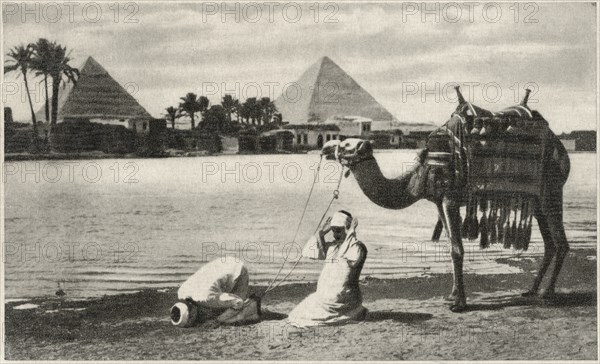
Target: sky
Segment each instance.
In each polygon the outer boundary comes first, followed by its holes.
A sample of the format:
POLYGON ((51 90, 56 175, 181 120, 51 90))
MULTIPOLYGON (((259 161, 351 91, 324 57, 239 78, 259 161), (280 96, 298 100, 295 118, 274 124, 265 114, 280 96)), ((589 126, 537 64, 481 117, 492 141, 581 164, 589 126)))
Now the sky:
MULTIPOLYGON (((57 41, 70 48, 73 66, 80 66, 90 54, 155 117, 162 117, 165 107, 177 105, 180 97, 189 92, 206 95, 215 104, 228 92, 242 99, 255 96, 276 98, 312 64, 325 55, 332 59, 400 121, 444 123, 456 106, 454 84, 459 83, 466 97, 478 106, 498 110, 519 102, 527 86, 532 89, 529 106, 544 115, 555 132, 596 128, 597 38, 596 7, 589 3, 427 3, 302 3, 296 2, 212 3, 182 3, 136 2, 120 3, 118 7, 112 2, 79 2, 27 3, 3 3, 3 53, 15 45, 32 42, 42 37, 57 41)), ((29 110, 21 80, 7 73, 3 86, 3 105, 12 107, 15 120, 30 120, 29 110)), ((36 110, 43 105, 42 90, 35 80, 32 93, 36 110)))

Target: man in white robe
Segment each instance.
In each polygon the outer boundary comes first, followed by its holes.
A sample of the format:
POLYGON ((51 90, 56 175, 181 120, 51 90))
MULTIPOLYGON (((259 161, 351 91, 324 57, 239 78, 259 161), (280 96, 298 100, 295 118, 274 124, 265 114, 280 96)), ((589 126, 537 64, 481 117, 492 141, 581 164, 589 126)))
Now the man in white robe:
POLYGON ((247 269, 242 262, 227 260, 216 259, 203 266, 180 286, 178 293, 179 302, 171 308, 171 319, 173 324, 179 326, 191 326, 200 321, 213 320, 217 323, 245 323, 259 320, 260 307, 259 301, 254 297, 248 297, 249 274, 247 269))
POLYGON ((353 320, 361 320, 366 316, 367 310, 362 305, 362 296, 359 286, 359 279, 367 254, 367 250, 363 243, 357 239, 355 229, 358 223, 347 211, 339 211, 326 221, 323 227, 317 234, 305 247, 303 251, 303 256, 314 259, 324 260, 325 263, 317 284, 317 291, 302 301, 288 316, 288 323, 298 327, 303 327, 338 324, 353 320), (333 241, 327 242, 325 236, 330 230, 333 234, 333 241))

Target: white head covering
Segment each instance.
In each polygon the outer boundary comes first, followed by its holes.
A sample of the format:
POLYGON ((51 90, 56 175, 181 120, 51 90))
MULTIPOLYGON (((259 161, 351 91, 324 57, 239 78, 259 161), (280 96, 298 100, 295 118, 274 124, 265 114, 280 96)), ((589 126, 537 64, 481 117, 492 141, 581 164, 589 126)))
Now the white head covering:
POLYGON ((344 213, 340 211, 337 211, 332 217, 332 219, 330 225, 333 227, 343 227, 347 229, 349 226, 351 222, 351 217, 344 213))
POLYGON ((356 249, 350 249, 353 247, 359 243, 359 242, 356 236, 355 226, 352 225, 353 218, 349 216, 343 212, 339 211, 334 214, 332 219, 331 226, 341 226, 345 227, 346 231, 346 235, 345 239, 339 247, 340 255, 338 256, 351 260, 355 260, 359 257, 355 254, 359 251, 356 249), (334 220, 337 220, 336 224, 334 224, 334 220))

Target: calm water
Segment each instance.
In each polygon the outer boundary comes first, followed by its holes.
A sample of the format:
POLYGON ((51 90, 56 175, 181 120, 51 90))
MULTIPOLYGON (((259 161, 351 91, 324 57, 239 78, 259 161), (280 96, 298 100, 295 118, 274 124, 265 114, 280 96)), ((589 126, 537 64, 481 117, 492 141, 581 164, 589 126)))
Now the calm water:
MULTIPOLYGON (((5 292, 7 298, 53 295, 59 281, 70 297, 84 297, 138 290, 142 288, 177 286, 207 261, 224 256, 245 261, 250 268, 252 282, 263 283, 272 279, 288 251, 291 262, 297 258, 298 250, 313 232, 330 199, 340 172, 340 167, 332 162, 323 165, 295 245, 291 243, 312 183, 319 158, 317 154, 304 155, 230 156, 141 160, 98 160, 63 162, 7 162, 5 190, 5 292)), ((339 199, 333 203, 332 210, 342 208, 349 210, 359 219, 358 234, 370 250, 362 276, 396 278, 452 271, 446 240, 436 244, 428 242, 437 218, 434 206, 424 200, 404 210, 387 210, 370 203, 351 176, 342 180, 339 199)), ((573 154, 571 176, 565 188, 565 215, 567 234, 574 248, 596 246, 596 154, 573 154)), ((501 256, 524 259, 543 252, 540 234, 535 230, 529 252, 521 253, 495 248, 479 251, 476 243, 468 243, 465 271, 472 274, 513 273, 516 268, 495 263, 494 259, 501 256)), ((415 155, 414 151, 391 151, 376 154, 384 173, 391 177, 409 167, 415 155)), ((302 261, 290 277, 290 281, 316 280, 321 267, 320 262, 302 261)))

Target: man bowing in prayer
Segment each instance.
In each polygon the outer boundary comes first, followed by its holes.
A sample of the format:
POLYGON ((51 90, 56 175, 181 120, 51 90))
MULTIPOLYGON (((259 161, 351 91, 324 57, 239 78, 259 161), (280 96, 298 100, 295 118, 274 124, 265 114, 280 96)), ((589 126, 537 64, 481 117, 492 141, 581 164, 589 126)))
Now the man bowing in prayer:
POLYGON ((248 296, 249 275, 247 269, 242 262, 236 262, 231 259, 222 259, 218 258, 204 265, 181 285, 178 291, 178 297, 180 301, 171 308, 171 321, 175 326, 189 327, 201 322, 210 321, 213 325, 224 324, 240 324, 254 322, 260 320, 260 299, 253 295, 248 296))
POLYGON ((327 220, 316 236, 309 240, 303 251, 302 256, 326 261, 317 283, 317 291, 306 298, 289 314, 288 320, 290 324, 299 327, 339 324, 352 320, 363 320, 368 310, 362 306, 362 296, 359 286, 359 279, 367 254, 367 250, 364 244, 357 239, 356 234, 357 220, 352 218, 350 213, 340 210, 327 220), (333 235, 333 241, 327 242, 324 236, 331 231, 333 235))

